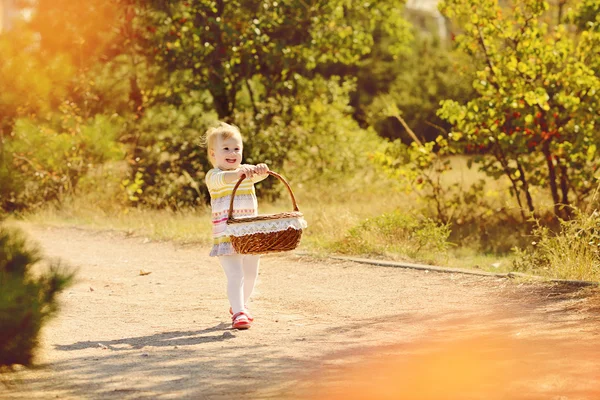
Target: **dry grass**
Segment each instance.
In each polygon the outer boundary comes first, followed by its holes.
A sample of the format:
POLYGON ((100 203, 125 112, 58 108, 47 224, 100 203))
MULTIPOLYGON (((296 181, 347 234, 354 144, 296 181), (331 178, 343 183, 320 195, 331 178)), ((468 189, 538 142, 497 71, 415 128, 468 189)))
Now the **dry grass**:
MULTIPOLYGON (((498 272, 511 271, 515 256, 510 250, 530 240, 515 208, 516 202, 506 194, 506 182, 499 180, 487 185, 485 193, 487 209, 481 205, 467 205, 462 213, 470 218, 454 220, 450 227, 453 232, 449 240, 450 244, 443 252, 433 246, 409 250, 397 244, 398 238, 393 235, 383 235, 376 229, 361 232, 360 240, 370 246, 344 248, 344 252, 352 255, 427 263, 446 266, 472 268, 498 272)), ((357 228, 369 221, 394 212, 416 215, 422 212, 424 204, 416 193, 404 193, 395 189, 394 183, 371 171, 362 176, 351 177, 339 182, 309 186, 291 184, 309 226, 305 232, 299 250, 322 256, 341 250, 349 234, 357 235, 357 228)), ((210 245, 212 241, 209 208, 205 206, 187 211, 146 210, 124 207, 118 200, 120 193, 115 189, 99 193, 90 192, 65 202, 61 208, 48 207, 24 218, 33 222, 63 226, 81 226, 93 229, 125 231, 156 240, 174 240, 178 242, 210 245)), ((451 160, 453 169, 442 177, 445 184, 458 183, 464 188, 485 176, 474 168, 467 168, 467 157, 456 157, 451 160)), ((290 198, 284 194, 281 199, 271 203, 260 201, 260 213, 272 213, 292 209, 290 198)), ((565 264, 563 273, 555 275, 562 277, 585 276, 577 268, 583 253, 577 252, 570 258, 574 262, 565 264)), ((569 249, 569 243, 560 248, 569 249)))
POLYGON ((532 246, 519 251, 519 257, 515 259, 516 267, 522 270, 559 279, 572 279, 590 281, 600 281, 600 214, 596 212, 587 213, 578 211, 576 217, 569 221, 562 221, 558 229, 554 231, 546 226, 538 226, 532 237, 532 246))
POLYGON ((101 230, 115 230, 122 231, 156 240, 172 240, 183 243, 196 243, 208 245, 212 242, 212 234, 210 216, 206 209, 195 211, 182 211, 176 212, 164 210, 147 210, 114 206, 109 210, 79 199, 69 200, 61 209, 49 207, 26 216, 26 220, 37 223, 54 226, 75 226, 101 230))
MULTIPOLYGON (((309 224, 309 228, 304 233, 300 249, 317 255, 325 255, 335 251, 350 231, 366 221, 399 210, 408 214, 416 214, 422 206, 416 194, 399 192, 393 183, 371 171, 362 176, 351 177, 341 182, 309 187, 292 184, 300 208, 309 224)), ((205 207, 187 211, 148 210, 127 207, 121 204, 118 186, 100 193, 88 192, 65 201, 60 208, 50 206, 24 217, 29 221, 57 226, 76 226, 102 230, 117 230, 157 240, 173 240, 179 242, 208 245, 212 242, 209 209, 205 207)), ((478 254, 477 250, 453 246, 449 252, 442 254, 435 249, 422 248, 417 252, 393 245, 396 238, 383 236, 375 232, 364 232, 365 240, 372 244, 370 253, 362 253, 357 250, 354 255, 456 266, 497 270, 498 257, 478 254)), ((284 194, 281 199, 271 203, 260 201, 260 213, 272 213, 291 209, 291 200, 284 194)), ((473 176, 468 176, 469 172, 479 174, 473 170, 466 170, 465 159, 455 161, 458 169, 461 165, 465 168, 448 179, 474 180, 473 176)), ((503 266, 509 263, 500 261, 503 266)))

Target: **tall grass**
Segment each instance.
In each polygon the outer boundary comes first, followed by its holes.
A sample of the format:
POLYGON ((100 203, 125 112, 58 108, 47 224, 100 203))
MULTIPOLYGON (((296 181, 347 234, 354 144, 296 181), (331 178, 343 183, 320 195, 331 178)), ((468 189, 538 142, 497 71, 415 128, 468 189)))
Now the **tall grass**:
POLYGON ((333 249, 334 251, 351 254, 361 253, 379 256, 402 255, 410 259, 420 259, 430 263, 437 263, 448 256, 448 249, 450 245, 448 241, 450 230, 448 224, 440 224, 428 218, 424 218, 417 215, 397 210, 391 213, 386 213, 371 219, 367 219, 358 225, 348 230, 343 239, 337 242, 333 249))
POLYGON ((36 223, 54 226, 75 226, 98 230, 113 230, 126 232, 132 235, 141 236, 156 240, 172 240, 183 243, 197 243, 203 245, 209 245, 212 241, 212 232, 210 216, 206 209, 182 211, 154 210, 120 207, 111 207, 110 211, 81 199, 76 198, 68 200, 61 208, 48 207, 26 216, 26 220, 36 223))
POLYGON ((515 268, 521 270, 543 275, 551 278, 584 280, 591 281, 600 281, 600 215, 599 211, 586 212, 575 209, 576 217, 568 221, 560 221, 558 231, 553 231, 550 227, 538 225, 533 232, 531 246, 525 249, 516 249, 517 257, 514 261, 515 268))
POLYGON ((318 185, 297 189, 299 205, 309 224, 309 228, 306 232, 305 242, 312 251, 331 251, 332 247, 346 236, 348 231, 368 219, 399 209, 410 211, 415 200, 411 196, 394 191, 391 182, 383 180, 372 175, 358 179, 348 180, 336 184, 331 182, 328 186, 318 185))

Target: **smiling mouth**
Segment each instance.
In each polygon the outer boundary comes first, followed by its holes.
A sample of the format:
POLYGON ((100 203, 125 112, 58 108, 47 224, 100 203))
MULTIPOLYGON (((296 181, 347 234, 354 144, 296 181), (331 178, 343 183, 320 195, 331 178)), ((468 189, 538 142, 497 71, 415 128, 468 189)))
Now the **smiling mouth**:
POLYGON ((234 163, 238 160, 234 159, 226 159, 226 162, 230 163, 234 163))

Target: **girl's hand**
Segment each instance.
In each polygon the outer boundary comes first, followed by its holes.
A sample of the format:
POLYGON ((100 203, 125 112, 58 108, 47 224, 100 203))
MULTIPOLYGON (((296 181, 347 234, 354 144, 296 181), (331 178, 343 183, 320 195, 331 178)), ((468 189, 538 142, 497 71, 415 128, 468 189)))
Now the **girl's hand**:
POLYGON ((249 179, 253 177, 255 173, 255 167, 251 165, 247 165, 245 164, 243 165, 242 165, 238 168, 237 173, 238 179, 239 179, 244 175, 249 179))
POLYGON ((268 173, 269 171, 267 164, 263 163, 256 165, 254 170, 255 174, 260 175, 264 175, 268 173))

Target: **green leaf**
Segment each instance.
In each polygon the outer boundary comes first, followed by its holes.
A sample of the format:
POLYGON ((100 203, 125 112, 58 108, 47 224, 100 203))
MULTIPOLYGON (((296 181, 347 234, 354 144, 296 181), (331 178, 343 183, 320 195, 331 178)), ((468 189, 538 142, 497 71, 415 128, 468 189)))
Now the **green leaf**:
POLYGON ((592 144, 588 147, 587 152, 587 160, 590 161, 594 160, 596 153, 597 148, 596 144, 592 144))

